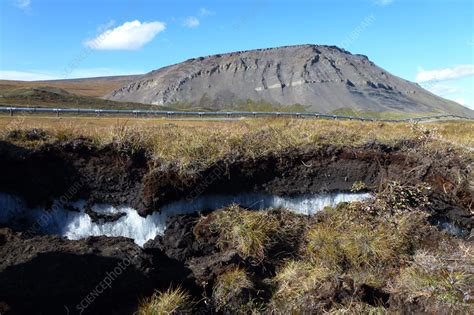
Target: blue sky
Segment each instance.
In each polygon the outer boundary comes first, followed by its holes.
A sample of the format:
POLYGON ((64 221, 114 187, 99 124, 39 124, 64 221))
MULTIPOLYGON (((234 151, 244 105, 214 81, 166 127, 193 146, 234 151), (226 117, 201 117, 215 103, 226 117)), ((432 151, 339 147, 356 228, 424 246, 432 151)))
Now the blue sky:
POLYGON ((250 0, 175 1, 143 0, 0 0, 0 79, 56 79, 138 73, 142 73, 194 57, 239 50, 308 43, 338 45, 352 52, 366 55, 373 61, 393 74, 421 84, 435 93, 474 108, 474 0, 332 0, 314 1, 250 0))

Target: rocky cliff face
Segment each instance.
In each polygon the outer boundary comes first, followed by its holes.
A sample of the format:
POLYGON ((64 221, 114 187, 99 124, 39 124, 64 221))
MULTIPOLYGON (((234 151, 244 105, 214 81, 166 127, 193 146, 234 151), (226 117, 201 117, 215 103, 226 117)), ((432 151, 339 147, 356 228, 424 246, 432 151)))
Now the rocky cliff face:
POLYGON ((184 102, 197 105, 205 99, 208 106, 219 108, 230 105, 239 100, 267 101, 275 104, 290 105, 298 103, 307 106, 309 110, 327 113, 340 108, 350 108, 354 110, 373 111, 418 112, 422 113, 443 112, 472 115, 471 111, 453 102, 445 100, 434 95, 415 84, 397 77, 378 67, 365 56, 352 54, 335 46, 302 45, 231 53, 198 58, 150 72, 127 85, 110 93, 106 98, 121 101, 129 101, 160 105, 184 102))

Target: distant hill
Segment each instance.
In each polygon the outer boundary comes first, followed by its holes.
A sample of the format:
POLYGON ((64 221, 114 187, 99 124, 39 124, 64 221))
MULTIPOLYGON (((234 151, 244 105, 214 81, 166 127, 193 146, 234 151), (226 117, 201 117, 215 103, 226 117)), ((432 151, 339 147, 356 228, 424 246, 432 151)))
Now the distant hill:
POLYGON ((122 76, 102 77, 78 79, 57 80, 45 81, 24 81, 0 80, 0 92, 17 88, 25 88, 50 87, 59 88, 76 95, 94 97, 101 97, 109 93, 115 89, 119 88, 138 78, 139 76, 130 75, 132 76, 122 76))
POLYGON ((156 109, 169 110, 169 108, 152 106, 145 104, 139 104, 131 102, 121 102, 103 99, 87 96, 82 96, 73 94, 66 90, 61 88, 45 86, 46 87, 25 87, 6 89, 0 89, 0 106, 35 107, 66 108, 120 109, 156 109))
MULTIPOLYGON (((25 107, 29 106, 42 107, 67 108, 86 108, 109 109, 150 109, 150 105, 146 104, 139 104, 132 102, 121 102, 109 100, 105 100, 100 98, 106 94, 138 77, 139 76, 115 76, 113 77, 103 77, 79 79, 58 80, 46 81, 22 81, 0 80, 0 106, 14 106, 25 107)), ((159 109, 168 110, 165 106, 159 109)), ((154 105, 152 109, 157 109, 154 105)))
POLYGON ((473 111, 454 102, 438 97, 416 84, 392 75, 372 62, 365 56, 353 54, 334 46, 299 45, 222 54, 193 59, 153 71, 126 84, 107 95, 106 99, 117 101, 125 101, 159 105, 170 105, 177 104, 184 107, 203 106, 218 109, 229 108, 249 101, 255 103, 263 102, 285 107, 297 105, 307 110, 328 113, 339 111, 356 113, 361 112, 379 113, 422 114, 447 113, 474 116, 473 111))

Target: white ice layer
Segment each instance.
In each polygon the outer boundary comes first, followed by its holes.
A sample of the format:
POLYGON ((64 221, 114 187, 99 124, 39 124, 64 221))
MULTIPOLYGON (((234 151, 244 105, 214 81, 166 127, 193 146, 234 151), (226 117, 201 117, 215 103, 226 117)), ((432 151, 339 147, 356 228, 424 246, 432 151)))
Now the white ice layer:
POLYGON ((26 206, 23 200, 7 194, 0 193, 0 225, 21 226, 33 233, 57 234, 75 240, 93 236, 107 236, 116 237, 121 236, 134 239, 137 244, 141 246, 149 240, 164 233, 167 218, 180 214, 186 214, 209 210, 216 210, 233 204, 237 204, 243 207, 255 210, 259 210, 275 208, 284 208, 299 214, 310 215, 315 213, 328 206, 333 207, 342 202, 360 201, 372 198, 371 194, 363 193, 338 193, 311 195, 292 197, 281 197, 263 194, 244 194, 233 196, 204 196, 191 200, 184 200, 175 202, 163 207, 160 213, 155 213, 146 217, 140 217, 135 209, 125 206, 116 208, 108 205, 97 205, 92 208, 96 213, 106 214, 126 213, 121 218, 113 222, 93 222, 89 216, 84 211, 85 202, 77 202, 70 204, 79 211, 67 210, 57 204, 52 207, 53 211, 46 211, 40 208, 30 209, 26 206))

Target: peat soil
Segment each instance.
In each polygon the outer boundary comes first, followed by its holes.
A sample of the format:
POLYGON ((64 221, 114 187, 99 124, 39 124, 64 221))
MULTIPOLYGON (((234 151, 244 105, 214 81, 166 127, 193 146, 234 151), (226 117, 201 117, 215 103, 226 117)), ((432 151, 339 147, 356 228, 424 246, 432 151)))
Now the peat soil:
MULTIPOLYGON (((471 171, 472 162, 453 151, 427 154, 414 142, 406 142, 389 146, 373 142, 360 147, 338 146, 309 147, 260 157, 253 159, 231 154, 209 166, 192 165, 184 169, 170 162, 152 159, 145 150, 129 152, 112 144, 98 148, 88 138, 42 145, 34 149, 28 149, 9 142, 0 142, 0 192, 22 197, 30 207, 39 206, 50 209, 54 200, 69 202, 84 198, 90 206, 96 203, 118 205, 129 204, 145 217, 171 202, 183 199, 192 199, 205 194, 226 194, 256 192, 285 196, 326 192, 349 191, 355 182, 363 182, 368 191, 378 192, 386 181, 396 181, 409 185, 425 184, 430 186, 430 213, 433 222, 449 222, 472 232, 474 193, 471 171)), ((221 251, 216 247, 216 236, 211 233, 203 233, 196 239, 196 225, 199 215, 179 215, 169 220, 165 234, 150 241, 142 248, 134 244, 133 240, 124 238, 96 237, 75 241, 55 236, 35 235, 13 226, 0 226, 0 313, 5 314, 102 314, 132 314, 140 299, 158 290, 180 285, 190 292, 202 313, 216 313, 212 303, 207 297, 216 277, 232 267, 243 265, 254 270, 255 275, 271 271, 273 266, 252 267, 233 250, 221 251)), ((367 288, 357 289, 370 297, 379 294, 367 288)))

